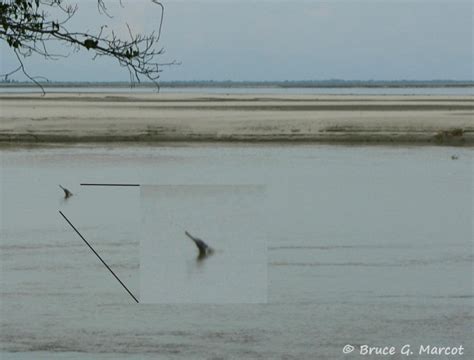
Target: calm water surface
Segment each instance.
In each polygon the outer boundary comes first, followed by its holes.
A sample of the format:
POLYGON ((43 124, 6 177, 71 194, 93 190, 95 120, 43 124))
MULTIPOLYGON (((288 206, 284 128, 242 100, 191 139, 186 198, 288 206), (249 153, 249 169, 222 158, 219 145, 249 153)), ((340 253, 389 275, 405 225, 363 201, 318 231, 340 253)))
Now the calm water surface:
MULTIPOLYGON (((344 345, 410 345, 465 346, 466 358, 473 356, 471 343, 473 312, 472 266, 473 182, 473 149, 467 148, 431 147, 372 147, 256 145, 200 145, 154 147, 140 146, 82 146, 1 150, 1 346, 3 359, 337 359, 351 357, 342 353, 344 345), (267 285, 267 304, 238 304, 216 305, 190 304, 136 304, 105 269, 59 215, 58 210, 63 211, 136 295, 140 297, 140 188, 104 188, 79 186, 85 182, 132 183, 151 185, 233 184, 266 184, 267 285), (75 195, 65 202, 58 184, 68 187, 75 195)), ((407 356, 395 355, 391 359, 401 359, 407 356)))
MULTIPOLYGON (((453 95, 473 95, 474 91, 474 87, 429 87, 423 88, 419 87, 393 88, 369 88, 365 87, 359 88, 280 88, 276 87, 238 88, 217 88, 213 87, 209 88, 202 87, 190 88, 174 88, 160 87, 160 93, 187 93, 230 94, 279 94, 283 95, 300 94, 350 95, 453 95)), ((147 88, 113 87, 50 87, 45 90, 49 93, 53 93, 57 92, 62 93, 66 92, 75 93, 133 93, 137 94, 150 93, 156 93, 156 88, 151 87, 147 88)), ((42 93, 38 87, 4 87, 0 89, 0 93, 42 93)))
POLYGON ((140 271, 140 302, 148 304, 190 303, 195 304, 258 304, 267 303, 267 255, 266 230, 265 187, 261 185, 208 185, 141 185, 141 216, 140 271), (208 243, 213 252, 199 257, 197 248, 186 234, 189 229, 189 235, 208 243))

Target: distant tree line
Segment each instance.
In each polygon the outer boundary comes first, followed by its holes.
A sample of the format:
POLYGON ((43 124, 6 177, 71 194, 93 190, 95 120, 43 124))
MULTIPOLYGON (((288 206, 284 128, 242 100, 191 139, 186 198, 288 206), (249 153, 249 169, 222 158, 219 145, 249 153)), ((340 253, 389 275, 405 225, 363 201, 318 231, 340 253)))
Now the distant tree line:
MULTIPOLYGON (((445 87, 474 87, 474 81, 470 80, 396 80, 385 81, 371 80, 367 81, 361 80, 356 81, 350 80, 334 80, 282 81, 236 81, 226 80, 222 81, 206 80, 197 80, 193 81, 160 81, 160 86, 171 88, 260 88, 345 88, 399 88, 418 87, 422 88, 445 87)), ((128 87, 130 83, 120 82, 57 82, 52 81, 41 84, 46 87, 91 87, 95 86, 108 87, 128 87)), ((9 78, 0 80, 0 85, 29 86, 30 83, 17 81, 13 81, 9 78)), ((155 86, 152 82, 142 82, 137 86, 146 87, 155 86)))

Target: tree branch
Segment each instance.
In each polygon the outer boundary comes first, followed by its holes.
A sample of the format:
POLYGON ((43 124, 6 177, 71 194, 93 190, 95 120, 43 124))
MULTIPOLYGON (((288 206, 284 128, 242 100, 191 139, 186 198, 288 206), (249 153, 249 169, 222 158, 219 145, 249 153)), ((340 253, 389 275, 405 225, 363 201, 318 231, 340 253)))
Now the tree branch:
MULTIPOLYGON (((26 72, 21 58, 27 57, 33 54, 38 54, 47 59, 53 60, 59 57, 68 55, 53 54, 49 52, 47 44, 51 42, 61 42, 77 50, 84 49, 93 52, 93 59, 103 56, 116 59, 121 67, 125 67, 129 71, 131 86, 145 78, 153 82, 159 90, 158 80, 160 76, 162 66, 175 65, 176 61, 161 63, 155 59, 164 54, 164 49, 158 46, 161 35, 164 16, 164 6, 159 0, 149 0, 161 8, 157 30, 147 34, 133 34, 132 29, 127 25, 130 40, 121 39, 112 31, 106 32, 107 25, 102 25, 95 36, 89 31, 80 32, 68 30, 69 21, 77 14, 78 5, 66 5, 63 0, 12 0, 0 3, 0 39, 6 41, 15 54, 20 64, 19 68, 8 75, 13 74, 21 69, 26 76, 44 91, 40 84, 26 72), (63 19, 59 20, 53 19, 46 13, 45 8, 58 9, 63 15, 63 19)), ((105 14, 108 18, 112 18, 103 0, 97 0, 98 13, 105 14)), ((120 0, 120 6, 124 6, 120 0)))

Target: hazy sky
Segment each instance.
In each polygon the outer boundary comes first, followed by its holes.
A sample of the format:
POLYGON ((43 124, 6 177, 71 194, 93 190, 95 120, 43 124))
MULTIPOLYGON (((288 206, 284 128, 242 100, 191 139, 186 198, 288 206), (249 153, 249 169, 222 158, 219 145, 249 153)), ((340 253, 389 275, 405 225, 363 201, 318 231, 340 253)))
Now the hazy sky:
MULTIPOLYGON (((162 40, 161 44, 167 50, 161 61, 180 60, 182 65, 163 68, 162 80, 300 80, 337 78, 344 79, 456 79, 460 80, 473 79, 473 2, 452 0, 439 2, 431 0, 396 1, 392 0, 350 1, 251 1, 163 1, 166 8, 162 40)), ((70 56, 67 60, 47 61, 36 56, 25 61, 31 74, 45 76, 52 80, 104 81, 128 80, 128 73, 113 62, 103 59, 92 61, 90 52, 82 51, 70 56)), ((113 17, 112 21, 98 14, 94 0, 79 0, 80 10, 73 25, 94 29, 103 22, 126 35, 124 24, 128 22, 134 31, 147 31, 157 26, 159 17, 158 7, 147 0, 123 0, 124 10, 117 6, 118 0, 106 0, 113 17)), ((2 45, 2 73, 17 66, 8 48, 2 45)))

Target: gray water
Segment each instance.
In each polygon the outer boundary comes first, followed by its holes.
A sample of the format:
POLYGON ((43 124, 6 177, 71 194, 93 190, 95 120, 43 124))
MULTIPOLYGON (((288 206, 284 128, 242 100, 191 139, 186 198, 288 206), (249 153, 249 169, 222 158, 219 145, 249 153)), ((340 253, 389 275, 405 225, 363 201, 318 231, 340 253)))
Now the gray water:
MULTIPOLYGON (((467 148, 433 147, 372 147, 201 144, 156 147, 138 146, 80 146, 1 150, 1 359, 345 359, 362 355, 344 355, 342 349, 347 344, 379 346, 401 345, 464 346, 466 360, 474 355, 471 343, 473 312, 472 266, 473 212, 473 149, 467 148), (266 186, 267 304, 136 304, 61 217, 58 209, 66 215, 136 296, 140 297, 140 235, 142 227, 140 188, 85 187, 79 183, 134 183, 151 185, 228 184, 262 184, 266 186), (75 195, 64 201, 58 183, 68 187, 75 195)), ((390 359, 408 358, 398 353, 390 359)))
MULTIPOLYGON (((341 95, 449 95, 454 96, 473 95, 474 91, 474 87, 402 87, 398 88, 382 87, 340 88, 342 87, 330 88, 282 88, 274 87, 236 88, 201 87, 179 88, 174 88, 160 87, 160 93, 196 93, 219 94, 276 94, 287 95, 298 94, 341 95)), ((156 93, 157 89, 153 87, 138 87, 134 88, 126 87, 108 87, 92 86, 90 87, 49 87, 45 89, 47 93, 122 93, 138 94, 156 93)), ((31 87, 0 87, 0 93, 41 93, 41 89, 33 86, 31 87)))
POLYGON ((190 303, 195 304, 259 304, 267 302, 267 256, 265 196, 265 187, 261 185, 236 185, 203 184, 199 185, 141 185, 141 209, 140 278, 140 302, 148 304, 190 303), (204 242, 213 249, 201 255, 197 248, 192 242, 192 237, 204 242))

